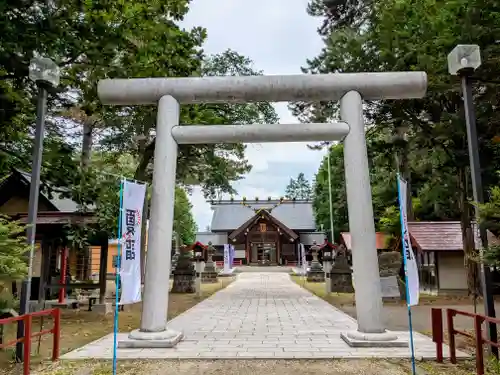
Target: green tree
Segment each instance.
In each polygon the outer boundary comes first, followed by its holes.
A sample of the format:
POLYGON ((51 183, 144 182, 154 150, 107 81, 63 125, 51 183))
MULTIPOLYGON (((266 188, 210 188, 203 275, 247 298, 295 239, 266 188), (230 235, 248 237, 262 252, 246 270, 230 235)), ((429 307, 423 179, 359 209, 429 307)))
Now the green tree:
MULTIPOLYGON (((3 14, 17 15, 3 22, 4 30, 11 31, 1 35, 0 74, 0 97, 4 116, 0 118, 0 171, 5 171, 12 166, 30 167, 34 105, 34 88, 27 78, 28 64, 35 50, 40 54, 51 57, 62 69, 61 91, 49 101, 49 117, 42 169, 43 179, 51 190, 62 191, 78 203, 82 212, 99 207, 100 220, 110 237, 115 234, 116 209, 104 202, 115 202, 117 198, 116 178, 103 173, 103 169, 147 182, 151 181, 155 142, 156 106, 104 107, 98 100, 96 90, 98 80, 105 78, 126 77, 222 75, 254 75, 263 73, 254 69, 251 60, 231 50, 212 56, 204 56, 201 47, 207 32, 198 27, 188 31, 179 27, 178 23, 188 11, 189 0, 176 0, 163 4, 152 0, 140 3, 111 1, 104 4, 76 2, 72 0, 64 0, 44 4, 6 2, 0 5, 3 14), (111 156, 125 153, 135 159, 135 171, 121 171, 113 160, 93 160, 99 152, 111 156), (20 41, 13 37, 22 31, 30 33, 20 41)), ((178 183, 183 186, 201 185, 206 197, 215 197, 221 192, 233 192, 232 182, 240 179, 251 168, 244 156, 244 145, 182 145, 179 150, 178 183)), ((201 105, 181 106, 181 124, 273 123, 278 121, 274 108, 268 103, 253 103, 238 105, 201 105)))
MULTIPOLYGON (((490 231, 497 236, 500 235, 500 187, 493 187, 490 192, 489 200, 487 203, 478 205, 480 212, 481 225, 483 225, 490 231)), ((493 266, 500 266, 500 246, 492 244, 489 244, 488 249, 485 250, 483 254, 485 262, 493 266)))
POLYGON ((26 243, 26 239, 24 236, 26 230, 26 226, 16 221, 13 221, 8 217, 2 215, 0 218, 0 282, 2 282, 22 279, 26 274, 28 269, 26 253, 30 252, 30 246, 26 243))
POLYGON ((312 194, 312 190, 309 181, 305 178, 304 173, 300 172, 296 179, 291 178, 289 183, 286 188, 285 192, 285 196, 287 199, 306 200, 311 199, 312 194))
POLYGON ((190 245, 195 242, 195 235, 197 230, 197 226, 194 219, 192 212, 192 205, 189 200, 188 196, 185 190, 180 187, 176 187, 175 195, 174 218, 174 230, 179 234, 180 238, 182 244, 190 245))
MULTIPOLYGON (((338 241, 340 233, 348 231, 348 221, 347 200, 346 196, 343 157, 343 144, 337 144, 329 148, 331 184, 332 190, 332 215, 336 238, 333 239, 338 241)), ((316 174, 313 189, 313 205, 316 224, 320 227, 330 229, 329 193, 328 178, 328 163, 325 156, 316 174)))

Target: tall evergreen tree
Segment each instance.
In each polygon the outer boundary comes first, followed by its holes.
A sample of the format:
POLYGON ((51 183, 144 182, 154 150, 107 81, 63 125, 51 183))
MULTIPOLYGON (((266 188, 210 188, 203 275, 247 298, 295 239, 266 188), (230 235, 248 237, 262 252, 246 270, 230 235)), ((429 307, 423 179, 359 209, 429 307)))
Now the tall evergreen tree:
POLYGON ((304 173, 298 173, 297 179, 291 178, 289 183, 286 188, 285 192, 285 196, 287 199, 306 200, 311 199, 312 195, 312 189, 309 181, 305 178, 304 173))

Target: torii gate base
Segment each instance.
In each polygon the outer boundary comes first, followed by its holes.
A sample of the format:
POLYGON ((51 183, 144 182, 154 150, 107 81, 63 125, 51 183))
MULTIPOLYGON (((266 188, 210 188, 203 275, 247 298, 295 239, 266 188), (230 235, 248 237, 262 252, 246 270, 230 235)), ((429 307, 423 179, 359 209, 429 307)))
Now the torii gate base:
POLYGON ((344 157, 350 232, 352 237, 353 269, 358 331, 342 333, 342 337, 350 346, 379 347, 407 346, 408 342, 386 331, 382 319, 382 303, 372 203, 363 114, 363 100, 406 99, 424 97, 428 81, 424 72, 390 72, 382 73, 232 77, 121 79, 99 81, 98 93, 104 104, 134 105, 158 103, 151 214, 148 238, 148 260, 146 266, 145 286, 140 329, 132 332, 128 340, 119 342, 119 347, 149 348, 154 347, 174 347, 182 338, 182 333, 167 329, 168 294, 165 289, 169 282, 175 183, 178 144, 196 143, 275 142, 320 141, 344 140, 344 157), (236 103, 260 101, 329 101, 340 100, 340 114, 343 122, 328 124, 248 125, 205 126, 201 125, 179 126, 179 104, 206 103, 236 103))

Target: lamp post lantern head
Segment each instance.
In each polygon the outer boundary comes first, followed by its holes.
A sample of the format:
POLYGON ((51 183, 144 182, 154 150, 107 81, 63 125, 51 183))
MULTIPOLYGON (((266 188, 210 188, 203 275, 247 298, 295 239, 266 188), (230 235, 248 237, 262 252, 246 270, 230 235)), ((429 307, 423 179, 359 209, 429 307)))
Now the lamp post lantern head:
POLYGON ((451 75, 457 75, 464 71, 473 71, 477 69, 481 64, 480 46, 476 45, 457 45, 449 54, 447 58, 448 62, 448 70, 451 75))
POLYGON ((51 59, 42 57, 35 57, 31 59, 29 67, 29 78, 36 83, 41 83, 48 84, 53 87, 57 87, 60 82, 60 69, 51 59))

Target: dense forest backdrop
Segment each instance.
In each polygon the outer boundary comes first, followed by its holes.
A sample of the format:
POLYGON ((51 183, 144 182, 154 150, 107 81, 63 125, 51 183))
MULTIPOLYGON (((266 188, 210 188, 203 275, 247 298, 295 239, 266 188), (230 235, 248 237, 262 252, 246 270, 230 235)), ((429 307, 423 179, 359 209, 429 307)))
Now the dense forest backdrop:
MULTIPOLYGON (((497 212, 499 194, 491 194, 499 183, 500 159, 499 115, 498 108, 500 96, 498 74, 500 67, 500 5, 499 1, 463 0, 442 1, 430 0, 349 1, 335 0, 311 0, 307 10, 311 16, 320 17, 324 20, 318 31, 324 42, 324 47, 319 55, 308 60, 302 71, 309 74, 325 73, 371 71, 425 71, 428 75, 428 93, 424 99, 414 100, 369 102, 366 106, 367 142, 370 161, 373 201, 377 230, 398 234, 399 224, 396 175, 398 170, 409 182, 412 200, 408 208, 410 220, 461 220, 464 233, 474 219, 472 193, 463 103, 461 95, 459 78, 448 73, 447 56, 457 44, 477 44, 481 47, 482 65, 474 74, 474 99, 476 106, 482 176, 488 198, 495 200, 484 213, 484 220, 495 233, 499 233, 493 216, 500 217, 497 212)), ((341 231, 348 231, 342 144, 329 145, 312 145, 317 148, 330 147, 333 218, 336 235, 341 231)), ((316 175, 314 187, 314 204, 318 223, 329 229, 328 186, 327 162, 325 158, 316 175)), ((293 103, 290 108, 301 120, 314 122, 331 120, 337 117, 337 103, 319 103, 293 103)), ((466 252, 470 252, 473 245, 468 238, 464 245, 466 252)))
MULTIPOLYGON (((135 2, 131 1, 84 2, 71 0, 49 2, 17 1, 0 1, 2 32, 0 36, 0 176, 8 175, 12 168, 30 170, 34 128, 36 87, 28 78, 29 61, 36 55, 50 56, 61 68, 61 86, 49 96, 48 118, 42 172, 43 188, 54 194, 63 194, 75 200, 83 212, 93 204, 99 213, 99 223, 112 237, 116 231, 119 175, 150 183, 155 143, 155 106, 103 107, 97 99, 96 84, 99 79, 119 77, 157 77, 262 74, 248 58, 231 49, 217 55, 206 55, 201 47, 208 35, 204 28, 183 29, 178 25, 189 10, 189 0, 135 2)), ((498 234, 500 192, 494 193, 499 181, 500 157, 498 73, 500 65, 500 3, 496 1, 472 0, 369 0, 312 0, 305 12, 324 21, 318 31, 324 42, 324 50, 304 63, 303 72, 309 74, 344 72, 424 70, 429 74, 429 94, 421 100, 367 102, 366 117, 374 209, 377 229, 397 233, 398 223, 396 175, 398 170, 408 180, 412 198, 410 220, 460 220, 465 232, 473 220, 473 205, 463 108, 459 80, 448 74, 446 56, 458 44, 478 44, 481 48, 483 64, 474 75, 474 99, 477 107, 478 129, 483 181, 492 200, 484 208, 484 222, 498 234)), ((177 179, 175 229, 186 243, 192 242, 196 228, 187 195, 193 185, 201 185, 206 198, 214 199, 224 193, 235 194, 232 184, 250 171, 251 166, 245 158, 245 145, 180 145, 177 179)), ((181 108, 182 124, 276 123, 279 119, 270 103, 254 103, 242 105, 186 105, 181 108)), ((329 145, 335 233, 348 230, 343 167, 342 144, 329 145)), ((318 224, 329 229, 327 164, 325 159, 317 172, 312 191, 318 224)), ((319 122, 333 120, 338 115, 336 103, 291 103, 290 108, 301 121, 319 122)), ((76 245, 83 246, 90 235, 88 228, 73 228, 69 235, 76 245)), ((470 252, 473 244, 466 240, 465 251, 470 252)))

